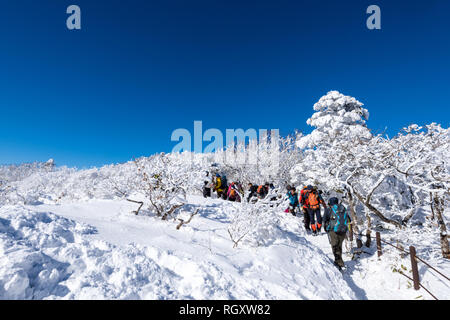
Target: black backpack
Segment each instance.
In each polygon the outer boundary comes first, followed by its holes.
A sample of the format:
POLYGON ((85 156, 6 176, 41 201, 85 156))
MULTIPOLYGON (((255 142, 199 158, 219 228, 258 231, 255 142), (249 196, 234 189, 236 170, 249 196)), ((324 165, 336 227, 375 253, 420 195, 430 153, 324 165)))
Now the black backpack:
POLYGON ((224 174, 221 178, 221 187, 224 188, 228 187, 227 178, 224 174))

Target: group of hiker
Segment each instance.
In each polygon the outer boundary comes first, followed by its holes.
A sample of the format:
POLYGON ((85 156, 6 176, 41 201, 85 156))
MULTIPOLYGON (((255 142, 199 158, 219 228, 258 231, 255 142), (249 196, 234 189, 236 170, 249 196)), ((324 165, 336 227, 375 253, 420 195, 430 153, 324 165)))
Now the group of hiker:
MULTIPOLYGON (((241 197, 244 193, 243 187, 240 182, 234 182, 228 183, 226 175, 215 174, 210 181, 204 181, 203 192, 203 197, 211 197, 213 192, 217 192, 217 197, 226 200, 238 202, 241 202, 241 197)), ((209 173, 206 174, 209 175, 209 173)))
MULTIPOLYGON (((298 194, 296 187, 287 186, 287 190, 286 199, 289 200, 289 207, 284 211, 295 216, 303 212, 303 218, 304 226, 307 232, 316 235, 320 234, 322 229, 327 233, 329 241, 332 247, 333 254, 335 259, 334 263, 340 270, 345 266, 342 257, 342 244, 351 225, 351 220, 346 208, 342 205, 336 197, 331 197, 326 204, 322 196, 323 192, 315 186, 307 185, 302 188, 298 194), (321 205, 325 211, 322 217, 321 213, 321 205)), ((213 192, 217 192, 217 197, 226 200, 240 202, 245 193, 240 182, 234 182, 228 183, 226 175, 215 174, 211 177, 211 181, 204 181, 203 194, 204 197, 211 197, 213 192)), ((271 195, 270 191, 274 189, 274 185, 267 182, 261 186, 249 182, 247 190, 248 191, 247 202, 254 202, 265 199, 272 200, 276 200, 277 196, 271 195)))
POLYGON ((322 227, 327 234, 330 242, 335 260, 334 263, 340 270, 345 266, 342 257, 342 245, 348 231, 351 226, 351 219, 345 207, 340 203, 338 198, 332 196, 328 201, 328 206, 325 202, 322 196, 322 191, 315 186, 308 185, 303 187, 298 195, 295 187, 287 186, 288 191, 286 195, 289 201, 289 207, 284 211, 292 213, 296 217, 296 210, 303 212, 304 223, 305 229, 315 235, 321 232, 322 227), (324 214, 322 218, 320 206, 322 205, 324 209, 324 214))
MULTIPOLYGON (((204 181, 203 192, 203 197, 211 197, 213 192, 217 192, 217 198, 219 198, 230 201, 241 202, 243 197, 245 193, 243 186, 240 182, 234 182, 228 183, 226 175, 215 174, 210 181, 204 181)), ((251 202, 253 198, 255 201, 265 199, 269 194, 271 190, 275 188, 273 184, 267 182, 263 185, 258 185, 251 183, 248 184, 248 191, 247 202, 251 202)), ((206 174, 209 176, 209 173, 206 174)))

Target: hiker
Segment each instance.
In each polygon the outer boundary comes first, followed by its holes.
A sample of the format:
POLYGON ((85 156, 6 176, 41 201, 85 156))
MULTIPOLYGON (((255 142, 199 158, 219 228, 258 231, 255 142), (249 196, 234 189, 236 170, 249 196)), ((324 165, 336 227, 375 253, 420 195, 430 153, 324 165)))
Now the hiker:
POLYGON ((273 201, 277 201, 277 190, 274 185, 273 183, 270 183, 268 191, 268 195, 270 195, 270 199, 268 200, 273 201))
POLYGON ((224 175, 222 175, 221 180, 222 187, 224 191, 223 191, 222 195, 222 199, 225 200, 227 200, 227 194, 228 188, 227 177, 224 175))
POLYGON ((257 193, 257 195, 258 199, 264 199, 267 195, 269 191, 269 182, 268 184, 267 182, 263 185, 258 186, 257 193))
POLYGON ((289 212, 293 215, 296 216, 295 210, 296 208, 300 208, 299 204, 299 200, 297 192, 295 187, 290 187, 288 193, 285 195, 287 196, 289 201, 289 205, 288 212, 289 212))
POLYGON ((204 181, 203 192, 203 196, 204 198, 211 197, 211 189, 208 181, 204 181))
POLYGON ((322 220, 320 206, 321 203, 326 209, 327 207, 317 188, 317 187, 309 185, 306 189, 303 196, 305 200, 310 220, 310 228, 312 229, 313 235, 317 235, 321 230, 322 224, 322 220), (315 222, 317 218, 317 223, 315 222))
POLYGON ((218 192, 217 193, 218 198, 223 198, 224 196, 226 197, 225 189, 226 185, 224 183, 223 185, 222 177, 218 174, 216 174, 215 184, 214 191, 218 192))
POLYGON ((238 181, 239 182, 235 182, 235 184, 237 191, 239 195, 244 195, 244 193, 245 193, 241 183, 238 181))
POLYGON ((239 192, 239 186, 237 183, 233 182, 229 185, 229 186, 227 194, 228 200, 232 201, 241 202, 241 198, 239 192))
MULTIPOLYGON (((210 182, 206 180, 204 182, 203 188, 202 189, 204 198, 211 197, 211 188, 213 184, 210 182)), ((206 179, 208 179, 210 176, 209 172, 207 170, 206 172, 205 179, 206 179)))
POLYGON ((307 201, 305 194, 306 194, 307 186, 304 186, 300 192, 299 202, 300 202, 302 211, 303 213, 305 230, 306 229, 307 231, 311 231, 310 224, 310 217, 308 212, 308 208, 307 201))
POLYGON ((250 202, 250 199, 253 197, 257 197, 257 194, 258 186, 254 185, 251 183, 249 183, 248 186, 249 194, 247 198, 247 202, 250 202))
POLYGON ((325 209, 323 220, 324 224, 324 229, 328 234, 329 241, 332 247, 333 254, 335 259, 334 263, 340 270, 345 267, 342 257, 342 245, 349 227, 351 220, 346 208, 341 204, 339 204, 339 200, 335 197, 331 197, 328 202, 329 208, 325 209))

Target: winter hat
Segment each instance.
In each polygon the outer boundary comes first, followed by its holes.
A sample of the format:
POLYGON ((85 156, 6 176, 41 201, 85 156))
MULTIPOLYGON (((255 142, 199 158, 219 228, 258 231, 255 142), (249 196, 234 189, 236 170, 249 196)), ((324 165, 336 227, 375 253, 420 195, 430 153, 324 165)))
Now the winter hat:
POLYGON ((338 198, 334 197, 330 198, 328 201, 328 205, 333 206, 333 205, 337 205, 339 202, 338 198))

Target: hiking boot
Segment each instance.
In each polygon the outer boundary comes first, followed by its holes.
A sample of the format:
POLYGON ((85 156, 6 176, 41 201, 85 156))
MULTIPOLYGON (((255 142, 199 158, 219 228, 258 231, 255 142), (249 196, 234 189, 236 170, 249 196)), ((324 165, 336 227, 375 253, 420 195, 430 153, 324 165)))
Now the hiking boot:
POLYGON ((342 268, 336 261, 335 261, 333 262, 334 266, 336 266, 341 272, 342 268))

